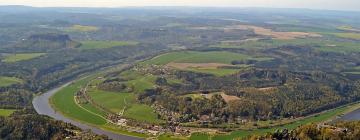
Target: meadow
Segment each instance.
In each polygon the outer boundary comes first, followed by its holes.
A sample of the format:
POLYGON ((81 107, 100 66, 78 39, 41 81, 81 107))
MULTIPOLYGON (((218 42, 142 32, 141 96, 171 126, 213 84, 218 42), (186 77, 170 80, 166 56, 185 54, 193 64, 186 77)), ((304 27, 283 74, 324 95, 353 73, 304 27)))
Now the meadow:
POLYGON ((248 55, 242 54, 223 51, 211 51, 207 52, 187 51, 181 51, 179 52, 173 52, 160 55, 150 60, 143 62, 146 64, 151 64, 162 65, 167 64, 171 62, 182 63, 218 63, 229 64, 234 60, 250 60, 248 59, 261 61, 264 60, 268 60, 272 58, 261 57, 263 58, 256 58, 248 55))
POLYGON ((236 73, 240 69, 232 69, 220 67, 221 66, 231 66, 231 62, 234 60, 250 60, 265 61, 270 60, 273 58, 265 57, 255 57, 243 54, 224 51, 210 51, 206 52, 190 51, 181 51, 177 52, 173 52, 160 55, 144 62, 141 64, 146 64, 167 65, 179 69, 191 71, 195 72, 212 74, 216 76, 223 76, 236 73), (188 64, 190 66, 184 66, 188 64), (218 65, 219 67, 215 66, 218 65))
POLYGON ((70 32, 93 32, 99 30, 99 28, 95 26, 78 25, 77 25, 74 25, 66 29, 65 30, 65 31, 70 32))
POLYGON ((2 61, 8 63, 13 63, 21 61, 30 60, 44 55, 47 53, 20 53, 16 54, 10 54, 6 55, 5 59, 2 61))
POLYGON ((0 87, 4 87, 9 86, 14 84, 18 84, 23 82, 23 80, 13 77, 8 77, 0 76, 0 87))
POLYGON ((122 77, 123 77, 130 80, 126 82, 126 85, 134 88, 134 89, 133 93, 137 94, 142 92, 147 89, 153 88, 155 84, 156 77, 151 75, 143 75, 139 73, 132 70, 128 70, 128 71, 123 72, 119 75, 122 77))
POLYGON ((125 41, 82 41, 81 44, 80 49, 102 49, 115 47, 132 46, 138 44, 137 42, 125 41))
POLYGON ((9 109, 0 109, 0 116, 5 116, 6 117, 10 115, 15 111, 17 110, 9 109))
POLYGON ((317 50, 325 52, 338 52, 343 53, 360 52, 360 47, 358 43, 354 42, 347 42, 335 41, 327 39, 323 39, 319 38, 320 39, 304 39, 282 40, 267 40, 249 41, 241 43, 242 44, 224 43, 224 42, 217 45, 213 45, 210 47, 225 48, 234 48, 251 49, 256 50, 274 48, 284 46, 292 46, 307 47, 311 47, 317 50))
MULTIPOLYGON (((90 78, 85 78, 87 79, 82 79, 73 83, 70 85, 62 89, 53 96, 50 101, 55 110, 60 112, 65 116, 75 119, 82 122, 98 125, 102 125, 106 124, 106 120, 85 110, 76 104, 74 98, 75 93, 80 90, 81 86, 85 85, 89 79, 90 78)), ((90 107, 92 106, 88 106, 88 108, 90 107)))
POLYGON ((135 94, 133 93, 120 93, 110 92, 98 90, 93 90, 95 91, 90 91, 89 94, 94 101, 96 103, 105 108, 110 110, 111 112, 116 113, 122 112, 124 109, 124 113, 123 116, 127 118, 136 120, 141 122, 156 123, 160 123, 161 121, 157 118, 157 114, 153 112, 153 109, 149 106, 136 103, 135 94))
POLYGON ((92 79, 97 78, 95 77, 99 75, 93 75, 90 77, 84 78, 72 83, 72 84, 64 88, 59 91, 53 96, 50 99, 51 104, 55 110, 61 113, 65 116, 83 123, 88 124, 99 127, 99 128, 114 132, 115 133, 119 133, 124 135, 128 135, 143 138, 148 137, 147 135, 133 132, 129 132, 126 130, 120 128, 108 122, 103 118, 106 117, 106 113, 101 111, 90 104, 83 104, 80 106, 75 102, 74 97, 75 93, 80 90, 81 87, 87 84, 87 82, 91 80, 92 79))
POLYGON ((333 33, 333 35, 338 36, 336 37, 351 39, 360 40, 360 34, 358 33, 333 33))

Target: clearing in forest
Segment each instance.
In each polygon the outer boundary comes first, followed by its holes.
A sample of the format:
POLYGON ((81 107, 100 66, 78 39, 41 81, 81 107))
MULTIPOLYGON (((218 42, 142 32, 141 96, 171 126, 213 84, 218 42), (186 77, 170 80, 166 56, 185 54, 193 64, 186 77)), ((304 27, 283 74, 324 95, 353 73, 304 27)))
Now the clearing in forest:
POLYGON ((73 25, 73 26, 66 28, 65 31, 70 32, 93 32, 99 30, 99 28, 95 26, 78 25, 73 25))
POLYGON ((23 80, 13 77, 8 77, 0 76, 0 87, 4 87, 9 86, 14 84, 18 84, 23 82, 23 80))
POLYGON ((10 115, 15 111, 17 110, 11 109, 0 109, 0 116, 5 116, 6 117, 10 115))

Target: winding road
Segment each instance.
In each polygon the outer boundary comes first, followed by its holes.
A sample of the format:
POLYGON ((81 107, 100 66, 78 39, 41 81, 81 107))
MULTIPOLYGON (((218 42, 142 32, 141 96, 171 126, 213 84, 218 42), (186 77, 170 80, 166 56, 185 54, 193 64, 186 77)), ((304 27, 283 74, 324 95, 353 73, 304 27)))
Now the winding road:
POLYGON ((101 135, 105 135, 109 137, 110 139, 119 140, 142 140, 144 139, 125 135, 123 135, 104 130, 85 124, 69 119, 65 117, 60 113, 56 112, 51 106, 49 102, 50 97, 63 88, 67 86, 73 82, 69 82, 61 86, 48 91, 45 93, 39 96, 35 97, 32 103, 34 107, 38 114, 45 115, 49 116, 57 120, 60 120, 65 122, 70 123, 84 130, 90 130, 95 133, 101 135))

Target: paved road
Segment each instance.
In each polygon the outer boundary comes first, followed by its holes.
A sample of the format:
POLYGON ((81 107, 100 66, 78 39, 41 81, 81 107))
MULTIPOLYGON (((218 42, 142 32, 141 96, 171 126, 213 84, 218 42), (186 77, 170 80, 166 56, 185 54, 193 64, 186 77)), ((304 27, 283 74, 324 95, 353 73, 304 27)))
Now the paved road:
POLYGON ((96 134, 105 135, 112 139, 117 140, 144 140, 141 138, 134 137, 118 134, 114 133, 100 129, 95 127, 80 123, 76 121, 69 119, 65 117, 61 114, 56 112, 55 111, 51 106, 49 103, 49 98, 57 92, 63 88, 72 83, 70 82, 69 82, 57 88, 50 90, 43 94, 34 98, 33 102, 32 102, 34 107, 38 114, 39 113, 40 114, 49 116, 57 120, 61 120, 65 122, 70 123, 84 130, 90 129, 91 130, 96 134))

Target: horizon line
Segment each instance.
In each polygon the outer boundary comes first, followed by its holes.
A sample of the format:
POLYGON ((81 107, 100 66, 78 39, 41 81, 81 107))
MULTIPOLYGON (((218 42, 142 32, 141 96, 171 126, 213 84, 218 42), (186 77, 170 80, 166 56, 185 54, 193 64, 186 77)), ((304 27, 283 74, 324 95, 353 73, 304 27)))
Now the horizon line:
POLYGON ((113 9, 130 8, 138 8, 155 7, 159 8, 164 7, 164 8, 169 7, 182 7, 187 8, 185 7, 192 8, 238 8, 249 9, 253 8, 268 9, 299 9, 306 10, 325 11, 329 11, 348 12, 360 12, 360 8, 359 10, 350 9, 348 10, 340 9, 328 9, 316 8, 296 7, 272 7, 252 6, 238 6, 240 5, 234 6, 223 5, 217 6, 198 6, 182 5, 184 6, 178 5, 151 5, 145 6, 147 5, 141 6, 96 6, 44 6, 24 5, 15 5, 17 4, 11 5, 1 5, 0 3, 0 7, 6 7, 17 6, 22 7, 41 8, 95 8, 113 9))

